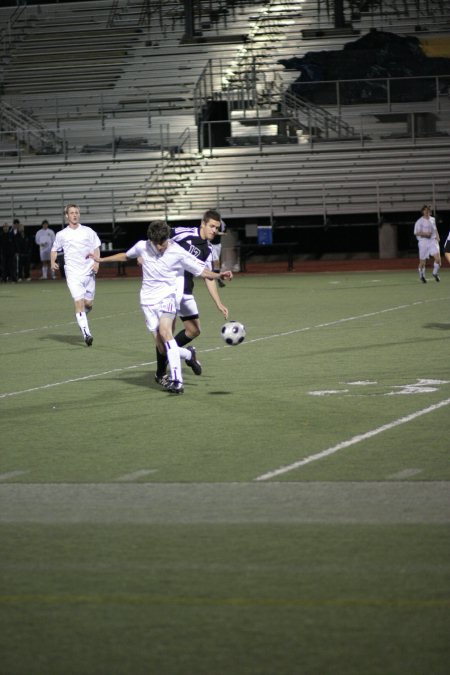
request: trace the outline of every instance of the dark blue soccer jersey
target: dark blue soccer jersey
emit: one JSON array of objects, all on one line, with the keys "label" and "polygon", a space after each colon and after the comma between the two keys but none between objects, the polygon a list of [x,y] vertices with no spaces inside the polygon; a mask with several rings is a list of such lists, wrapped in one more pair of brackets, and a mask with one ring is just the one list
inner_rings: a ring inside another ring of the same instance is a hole
[{"label": "dark blue soccer jersey", "polygon": [[[171,239],[193,255],[202,261],[211,264],[212,260],[212,248],[209,241],[200,237],[199,227],[177,227],[171,229]],[[194,280],[193,274],[189,272],[185,272],[184,293],[189,295],[193,294]]]}]

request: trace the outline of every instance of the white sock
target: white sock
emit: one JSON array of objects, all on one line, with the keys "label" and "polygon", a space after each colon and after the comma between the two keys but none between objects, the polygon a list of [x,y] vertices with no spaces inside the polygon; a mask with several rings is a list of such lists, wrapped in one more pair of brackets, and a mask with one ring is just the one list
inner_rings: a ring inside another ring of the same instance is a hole
[{"label": "white sock", "polygon": [[42,277],[45,279],[49,278],[48,277],[48,266],[44,265],[42,267]]},{"label": "white sock", "polygon": [[176,380],[179,382],[183,382],[181,366],[180,349],[177,344],[173,338],[165,343],[166,350],[170,371],[170,380]]},{"label": "white sock", "polygon": [[85,312],[77,312],[76,315],[76,319],[81,331],[90,334],[89,326]]},{"label": "white sock", "polygon": [[425,268],[421,268],[419,267],[418,269],[420,277],[424,276],[425,274]]},{"label": "white sock", "polygon": [[438,274],[440,269],[440,265],[438,263],[434,263],[433,270],[433,274],[436,275]]},{"label": "white sock", "polygon": [[184,347],[179,347],[180,358],[181,358],[185,360],[190,360],[192,355],[190,351]]}]

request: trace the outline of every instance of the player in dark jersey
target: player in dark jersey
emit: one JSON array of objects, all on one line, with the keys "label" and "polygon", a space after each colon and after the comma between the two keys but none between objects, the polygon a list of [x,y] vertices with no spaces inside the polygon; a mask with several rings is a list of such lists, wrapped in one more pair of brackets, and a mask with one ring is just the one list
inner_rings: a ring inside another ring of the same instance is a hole
[{"label": "player in dark jersey", "polygon": [[[221,266],[221,260],[222,238],[226,233],[226,223],[221,219],[219,228],[214,238],[211,242],[213,251],[213,271],[220,272]],[[221,289],[227,285],[219,278],[217,282]]]},{"label": "player in dark jersey", "polygon": [[[221,217],[217,211],[209,210],[203,214],[200,226],[190,227],[176,227],[171,230],[171,239],[205,263],[207,267],[212,270],[213,262],[213,251],[210,243],[220,229]],[[183,322],[183,327],[175,336],[175,341],[179,347],[183,347],[199,335],[201,330],[198,307],[193,293],[194,285],[194,276],[187,271],[184,276],[184,286],[178,315]],[[213,301],[226,320],[229,313],[227,308],[221,302],[215,280],[205,279],[208,291]],[[166,358],[157,351],[157,371],[154,379],[159,383],[165,385],[165,380],[167,363]]]},{"label": "player in dark jersey", "polygon": [[444,249],[445,257],[449,264],[450,264],[450,231],[444,244]]}]

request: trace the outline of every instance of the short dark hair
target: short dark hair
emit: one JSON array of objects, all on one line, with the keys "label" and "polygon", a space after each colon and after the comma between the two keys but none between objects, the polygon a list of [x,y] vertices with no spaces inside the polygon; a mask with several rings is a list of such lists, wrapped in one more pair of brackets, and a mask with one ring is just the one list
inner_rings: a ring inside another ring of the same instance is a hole
[{"label": "short dark hair", "polygon": [[147,236],[150,241],[155,244],[163,244],[170,236],[170,227],[165,221],[161,220],[155,220],[149,224],[147,232]]},{"label": "short dark hair", "polygon": [[202,221],[205,222],[205,223],[210,220],[221,221],[221,217],[220,213],[216,210],[208,210],[203,214]]}]

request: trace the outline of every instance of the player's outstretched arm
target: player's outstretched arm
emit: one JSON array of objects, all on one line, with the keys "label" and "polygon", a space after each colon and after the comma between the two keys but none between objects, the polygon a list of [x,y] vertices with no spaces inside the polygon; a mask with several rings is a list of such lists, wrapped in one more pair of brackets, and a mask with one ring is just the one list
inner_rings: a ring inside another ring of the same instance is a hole
[{"label": "player's outstretched arm", "polygon": [[101,258],[98,253],[96,254],[95,252],[87,255],[86,257],[93,259],[96,263],[113,262],[127,262],[128,258],[125,252],[115,254]]},{"label": "player's outstretched arm", "polygon": [[215,280],[205,278],[205,283],[207,287],[209,293],[212,299],[216,305],[218,309],[223,315],[225,319],[228,319],[229,312],[228,308],[223,305],[220,298]]},{"label": "player's outstretched arm", "polygon": [[234,277],[231,271],[226,271],[218,273],[213,272],[210,270],[205,268],[199,276],[201,276],[206,279],[223,279],[230,280]]}]

